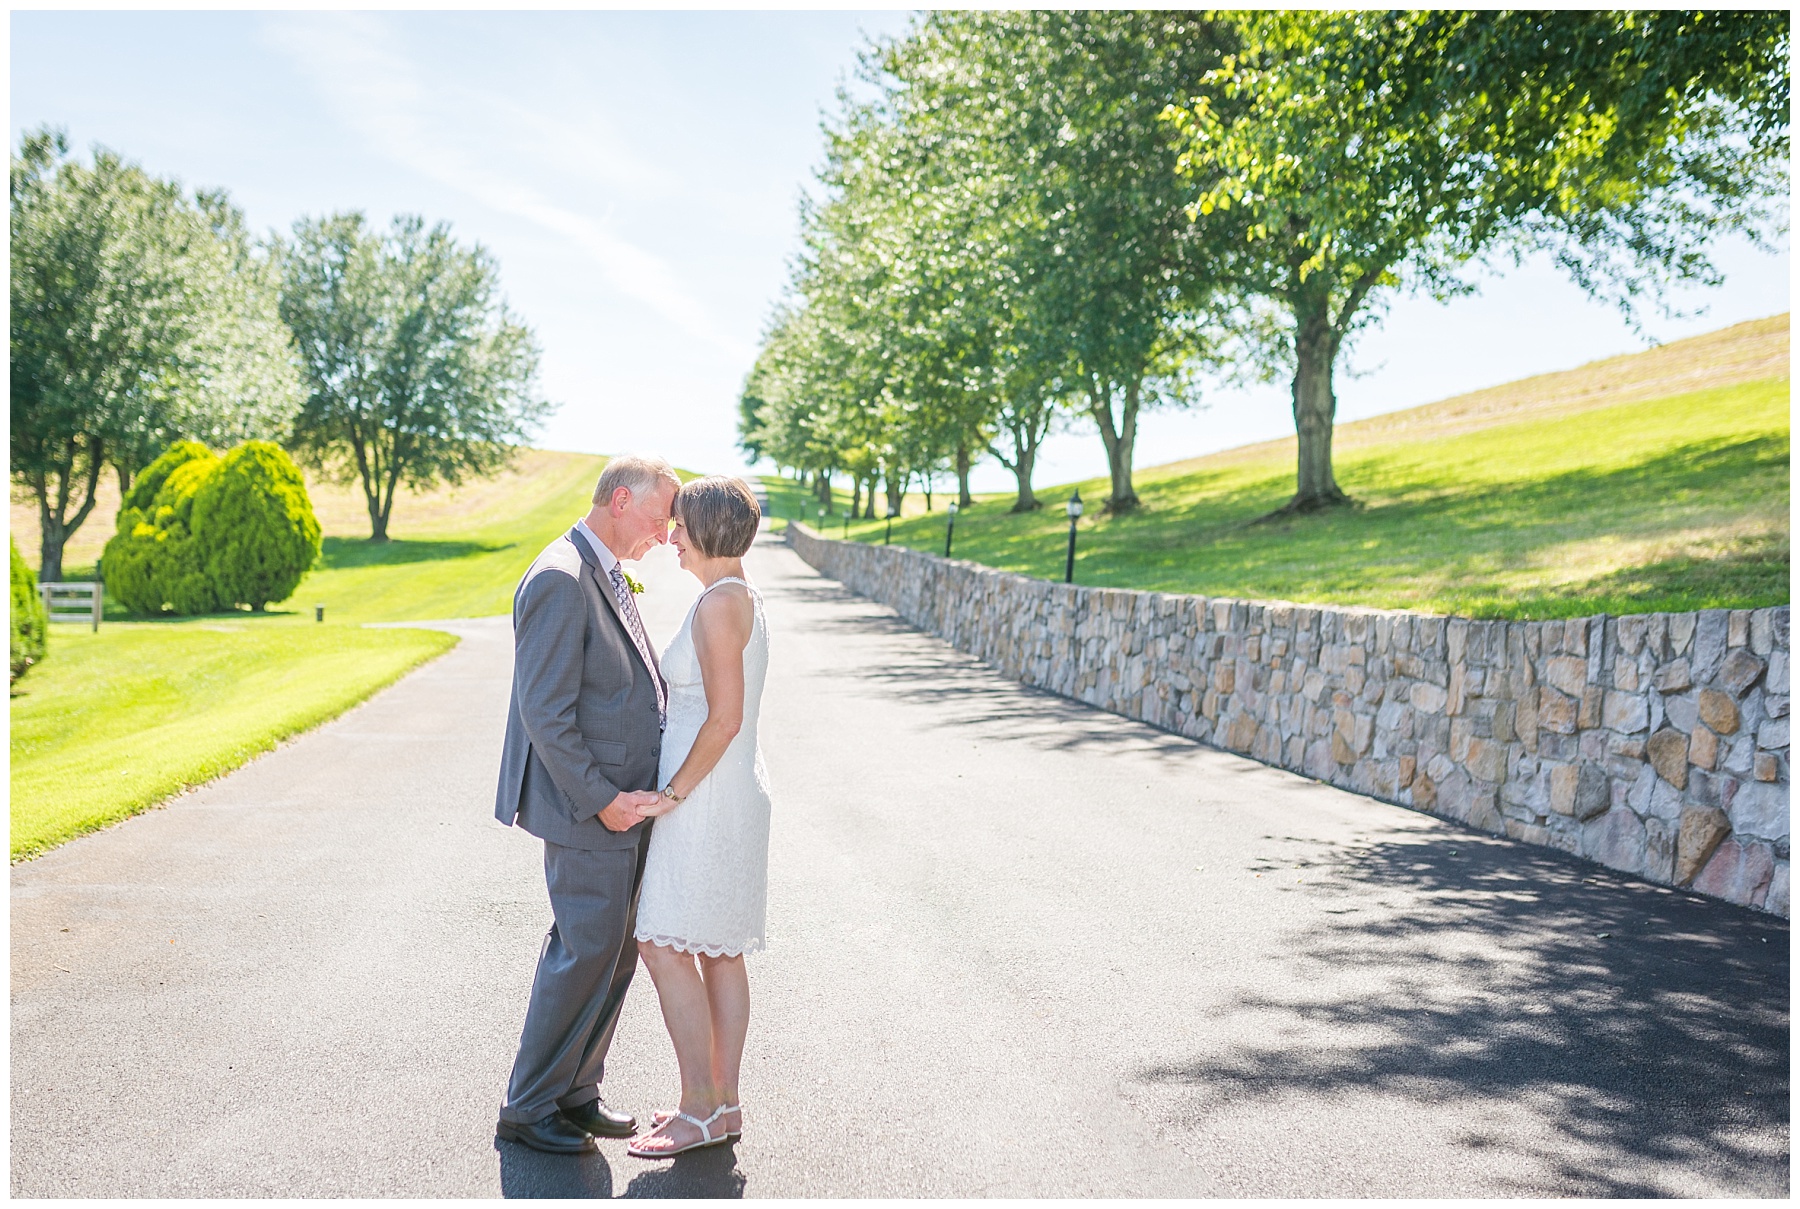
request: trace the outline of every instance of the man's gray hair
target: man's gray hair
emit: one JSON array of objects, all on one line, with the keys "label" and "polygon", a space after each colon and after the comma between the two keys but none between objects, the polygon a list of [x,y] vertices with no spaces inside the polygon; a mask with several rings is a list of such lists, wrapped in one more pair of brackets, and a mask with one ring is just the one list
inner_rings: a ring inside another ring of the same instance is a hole
[{"label": "man's gray hair", "polygon": [[682,484],[673,467],[666,461],[658,457],[632,454],[613,457],[604,468],[599,478],[592,501],[598,505],[610,499],[619,487],[627,488],[636,500],[652,492],[659,483],[665,483],[678,492]]}]

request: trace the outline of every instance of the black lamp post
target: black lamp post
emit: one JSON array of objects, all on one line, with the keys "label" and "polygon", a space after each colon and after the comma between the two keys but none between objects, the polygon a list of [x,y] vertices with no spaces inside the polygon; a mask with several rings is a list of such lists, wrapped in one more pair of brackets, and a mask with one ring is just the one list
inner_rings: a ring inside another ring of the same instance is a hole
[{"label": "black lamp post", "polygon": [[843,538],[847,541],[848,533],[848,527],[851,517],[850,513],[847,509],[843,519]]},{"label": "black lamp post", "polygon": [[824,520],[827,514],[827,509],[821,505],[817,510],[818,521],[819,521],[818,527],[822,535],[823,526]]},{"label": "black lamp post", "polygon": [[1069,531],[1065,575],[1065,583],[1072,583],[1076,542],[1077,522],[1083,511],[1083,506],[1077,489],[1072,495],[1066,505],[1066,510],[1069,520]]},{"label": "black lamp post", "polygon": [[946,534],[945,559],[950,558],[951,554],[955,520],[960,507],[954,501],[949,503],[947,509],[948,521]]},{"label": "black lamp post", "polygon": [[894,508],[890,508],[887,513],[887,518],[886,532],[884,538],[884,545],[891,544],[891,535],[892,521],[898,514],[898,509]]}]

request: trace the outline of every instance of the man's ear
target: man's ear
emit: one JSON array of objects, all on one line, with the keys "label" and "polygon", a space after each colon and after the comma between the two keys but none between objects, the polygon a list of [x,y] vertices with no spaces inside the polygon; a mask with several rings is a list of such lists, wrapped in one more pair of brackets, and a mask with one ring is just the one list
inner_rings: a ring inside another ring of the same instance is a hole
[{"label": "man's ear", "polygon": [[609,511],[615,518],[621,516],[628,508],[631,502],[631,492],[629,487],[621,486],[615,489],[609,501]]}]

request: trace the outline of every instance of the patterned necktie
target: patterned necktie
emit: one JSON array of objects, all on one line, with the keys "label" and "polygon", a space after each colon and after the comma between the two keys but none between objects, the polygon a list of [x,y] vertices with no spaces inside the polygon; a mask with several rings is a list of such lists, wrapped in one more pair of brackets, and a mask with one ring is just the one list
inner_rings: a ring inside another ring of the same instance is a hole
[{"label": "patterned necktie", "polygon": [[625,579],[622,566],[616,563],[609,575],[616,599],[630,635],[647,669],[651,674],[656,695],[659,717],[659,728],[666,728],[666,706],[665,691],[660,678],[655,671],[656,665],[650,651],[650,644],[635,605],[634,596]]}]

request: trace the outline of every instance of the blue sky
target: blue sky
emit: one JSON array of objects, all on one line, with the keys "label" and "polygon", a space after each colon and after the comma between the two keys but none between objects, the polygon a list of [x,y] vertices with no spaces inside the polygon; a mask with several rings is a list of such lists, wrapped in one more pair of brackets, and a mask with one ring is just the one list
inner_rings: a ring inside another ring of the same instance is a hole
[{"label": "blue sky", "polygon": [[[537,443],[588,452],[652,449],[696,470],[741,468],[734,442],[737,394],[796,240],[798,199],[820,157],[819,120],[867,35],[902,31],[905,12],[640,12],[434,13],[15,12],[11,19],[12,136],[45,122],[65,126],[78,149],[100,142],[189,185],[226,186],[256,229],[286,229],[299,216],[359,208],[379,223],[402,211],[444,220],[497,255],[509,303],[535,329],[544,348],[542,390],[562,406]],[[1609,307],[1585,299],[1546,265],[1535,263],[1487,281],[1480,295],[1449,304],[1398,300],[1381,330],[1363,339],[1339,385],[1341,415],[1361,417],[1645,346]],[[1146,417],[1140,439],[1140,466],[1291,432],[1283,387],[1274,386],[1208,394],[1204,408]],[[1705,315],[1649,322],[1650,335],[1665,340],[1788,309],[1788,259],[1734,244],[1719,249],[1726,285],[1682,300]],[[1104,453],[1090,426],[1052,439],[1039,475],[1043,484],[1104,473]],[[990,465],[977,484],[1002,489],[1009,476]]]}]

